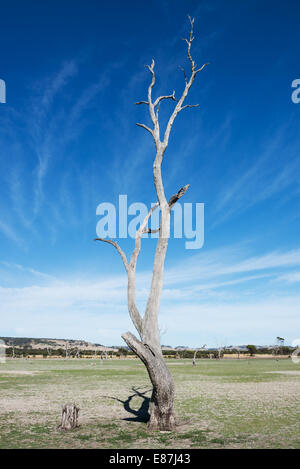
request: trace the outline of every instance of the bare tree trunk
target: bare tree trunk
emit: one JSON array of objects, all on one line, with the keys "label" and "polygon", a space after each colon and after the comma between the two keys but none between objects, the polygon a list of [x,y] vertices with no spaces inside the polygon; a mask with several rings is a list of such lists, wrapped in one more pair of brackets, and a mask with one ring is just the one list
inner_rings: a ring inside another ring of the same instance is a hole
[{"label": "bare tree trunk", "polygon": [[174,405],[174,383],[173,378],[166,364],[160,349],[156,350],[138,340],[134,335],[128,332],[122,335],[122,337],[130,348],[134,351],[145,365],[153,387],[150,405],[150,419],[148,423],[149,428],[163,430],[172,430],[175,428]]},{"label": "bare tree trunk", "polygon": [[[194,20],[189,17],[191,27],[189,38],[185,40],[187,44],[187,53],[190,64],[191,74],[189,78],[184,70],[185,87],[179,100],[175,98],[175,93],[165,96],[160,96],[156,100],[152,100],[152,91],[156,79],[154,69],[155,64],[154,60],[147,67],[152,77],[148,90],[148,101],[141,101],[135,104],[146,104],[149,108],[150,117],[153,124],[153,129],[140,123],[136,124],[148,131],[152,136],[155,144],[156,154],[153,166],[153,178],[158,202],[149,212],[136,234],[135,246],[129,262],[120,246],[114,241],[101,238],[95,239],[111,244],[116,248],[122,259],[128,276],[128,310],[133,323],[140,336],[141,340],[137,339],[131,332],[121,335],[127,344],[146,366],[153,388],[151,400],[149,427],[153,429],[172,430],[175,426],[174,409],[174,383],[170,372],[164,360],[161,350],[158,317],[163,281],[164,264],[170,235],[170,213],[173,206],[185,193],[189,189],[189,184],[183,187],[167,201],[164,190],[161,169],[163,158],[168,145],[171,129],[178,114],[184,109],[198,105],[183,104],[194,81],[196,76],[208,64],[204,64],[199,69],[191,56],[191,44],[194,39],[193,34]],[[135,283],[137,261],[141,247],[142,234],[154,232],[147,225],[152,214],[159,206],[161,211],[159,234],[154,260],[151,286],[144,316],[141,316],[136,304]],[[160,129],[158,116],[160,104],[165,100],[171,100],[177,102],[167,124],[163,138],[160,137]]]},{"label": "bare tree trunk", "polygon": [[169,430],[173,430],[176,426],[174,411],[174,383],[173,378],[166,364],[163,359],[158,359],[151,363],[151,362],[146,365],[153,387],[150,405],[150,418],[148,425],[150,429]]},{"label": "bare tree trunk", "polygon": [[68,341],[65,345],[65,358],[68,359],[69,357],[69,346]]},{"label": "bare tree trunk", "polygon": [[194,365],[192,366],[196,366],[196,361],[197,351],[198,351],[197,349],[194,353],[193,360],[192,364]]}]

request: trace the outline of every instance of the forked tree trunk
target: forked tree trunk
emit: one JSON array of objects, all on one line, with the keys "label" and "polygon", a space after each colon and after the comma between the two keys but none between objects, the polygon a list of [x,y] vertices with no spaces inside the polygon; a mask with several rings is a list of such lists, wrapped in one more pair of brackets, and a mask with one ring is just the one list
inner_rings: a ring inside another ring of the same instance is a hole
[{"label": "forked tree trunk", "polygon": [[129,331],[121,336],[131,349],[141,360],[145,365],[153,387],[149,410],[150,412],[150,418],[148,422],[148,428],[155,430],[162,430],[169,431],[175,429],[174,402],[174,383],[173,378],[166,364],[160,349],[157,349],[141,342]]},{"label": "forked tree trunk", "polygon": [[[183,187],[167,201],[164,190],[161,169],[164,154],[168,146],[170,133],[176,117],[184,109],[198,105],[183,104],[198,72],[204,69],[205,64],[198,68],[191,55],[191,45],[194,38],[193,33],[194,19],[189,18],[191,27],[189,37],[186,41],[187,45],[187,53],[191,69],[191,74],[189,78],[184,70],[185,87],[179,100],[175,98],[175,93],[165,96],[161,96],[154,100],[151,93],[155,83],[154,60],[147,67],[151,74],[152,79],[148,89],[148,101],[141,101],[135,104],[144,104],[148,105],[153,128],[140,123],[136,124],[148,131],[152,136],[155,144],[156,154],[153,166],[153,178],[158,202],[149,212],[144,221],[137,230],[134,250],[129,261],[120,246],[114,241],[101,238],[95,239],[111,244],[116,248],[122,259],[128,276],[128,310],[133,323],[140,336],[141,341],[129,332],[122,335],[123,339],[142,361],[146,366],[153,388],[150,406],[150,419],[148,424],[151,429],[172,430],[175,426],[175,421],[173,408],[174,400],[174,385],[172,376],[164,360],[161,349],[158,322],[158,317],[163,280],[164,263],[170,234],[170,213],[173,206],[186,192],[189,185]],[[160,226],[156,231],[160,232],[155,254],[151,287],[144,316],[141,316],[136,304],[135,281],[137,260],[140,252],[142,235],[153,231],[147,225],[152,214],[159,206],[161,211]],[[160,137],[160,129],[158,116],[160,104],[165,100],[175,101],[176,105],[167,123],[163,138]]]}]

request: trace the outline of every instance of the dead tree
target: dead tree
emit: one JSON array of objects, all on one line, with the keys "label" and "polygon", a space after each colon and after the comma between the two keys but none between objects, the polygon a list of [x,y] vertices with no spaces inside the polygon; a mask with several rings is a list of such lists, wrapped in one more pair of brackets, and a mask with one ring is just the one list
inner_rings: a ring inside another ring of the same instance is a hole
[{"label": "dead tree", "polygon": [[217,349],[218,356],[217,354],[217,359],[219,359],[219,361],[222,357],[222,355],[224,351],[224,346],[223,348],[222,346]]},{"label": "dead tree", "polygon": [[273,355],[275,355],[275,356],[280,354],[280,351],[284,345],[284,343],[285,339],[281,337],[277,336],[276,339],[276,343],[273,349]]},{"label": "dead tree", "polygon": [[15,358],[15,348],[14,343],[13,341],[9,341],[7,342],[8,346],[12,348],[12,358]]},{"label": "dead tree", "polygon": [[65,344],[65,358],[68,359],[70,354],[69,351],[70,353],[69,348],[69,344],[67,341]]},{"label": "dead tree", "polygon": [[205,344],[201,347],[199,348],[201,349],[196,349],[194,353],[193,360],[193,366],[196,366],[196,360],[197,352],[201,350],[204,350],[206,346],[206,344]]},{"label": "dead tree", "polygon": [[62,407],[61,423],[58,428],[62,430],[70,430],[74,429],[79,426],[78,423],[78,418],[79,410],[81,409],[74,404],[67,404],[63,406]]},{"label": "dead tree", "polygon": [[[177,116],[184,109],[199,106],[184,103],[197,74],[205,68],[207,63],[198,68],[191,55],[191,46],[194,39],[193,32],[194,20],[189,17],[190,25],[189,37],[183,40],[187,43],[187,56],[191,71],[188,75],[183,68],[185,84],[181,97],[177,100],[174,93],[153,99],[152,94],[156,79],[154,68],[155,64],[153,59],[151,65],[146,66],[151,76],[151,82],[148,88],[148,96],[147,101],[141,101],[135,104],[145,104],[148,108],[152,123],[151,128],[144,124],[138,123],[137,125],[145,129],[153,138],[156,151],[153,167],[153,175],[155,188],[157,196],[157,203],[151,209],[136,233],[135,246],[129,261],[121,248],[115,241],[101,238],[96,239],[110,244],[115,247],[122,259],[128,276],[128,310],[133,323],[140,337],[140,341],[132,332],[123,333],[122,337],[131,350],[137,355],[146,366],[153,388],[150,406],[150,419],[148,424],[151,429],[170,430],[175,427],[175,420],[173,407],[174,399],[174,384],[172,376],[164,360],[161,348],[158,321],[158,315],[163,282],[164,265],[170,233],[170,213],[173,206],[186,192],[190,188],[188,184],[179,189],[177,193],[167,200],[164,189],[161,168],[164,155],[167,148],[172,127]],[[136,304],[136,294],[135,290],[137,261],[141,248],[141,241],[143,234],[154,232],[147,226],[152,213],[160,207],[160,225],[158,229],[159,235],[154,259],[152,279],[149,295],[144,315],[141,316]],[[159,109],[162,102],[168,100],[176,103],[167,123],[163,136],[161,137],[159,121]]]}]

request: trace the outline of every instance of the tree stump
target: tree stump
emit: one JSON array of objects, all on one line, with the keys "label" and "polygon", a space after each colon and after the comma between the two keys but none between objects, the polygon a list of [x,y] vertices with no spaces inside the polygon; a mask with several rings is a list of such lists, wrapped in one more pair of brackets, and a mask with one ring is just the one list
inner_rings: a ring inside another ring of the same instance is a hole
[{"label": "tree stump", "polygon": [[74,404],[67,404],[63,406],[62,407],[61,423],[58,428],[62,430],[72,430],[77,427],[79,426],[78,423],[78,418],[79,410],[81,409]]}]

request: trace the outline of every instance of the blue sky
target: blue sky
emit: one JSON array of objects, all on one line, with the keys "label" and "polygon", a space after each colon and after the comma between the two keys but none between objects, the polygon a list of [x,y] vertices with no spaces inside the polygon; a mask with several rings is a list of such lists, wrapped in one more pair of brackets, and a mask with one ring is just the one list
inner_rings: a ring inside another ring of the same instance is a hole
[{"label": "blue sky", "polygon": [[[111,246],[93,243],[97,223],[96,208],[100,202],[117,203],[119,194],[128,194],[128,202],[156,202],[151,172],[155,148],[149,134],[135,126],[136,122],[148,122],[146,109],[133,103],[146,98],[149,75],[143,66],[155,58],[157,81],[155,96],[183,91],[184,79],[177,66],[187,66],[185,46],[181,39],[188,32],[187,13],[195,17],[195,37],[193,55],[197,63],[211,62],[209,66],[198,75],[187,102],[200,104],[199,108],[183,110],[175,123],[163,166],[166,194],[173,195],[183,184],[192,184],[183,202],[205,203],[205,244],[199,251],[185,249],[185,240],[171,239],[166,262],[165,281],[160,316],[163,343],[175,345],[225,345],[247,343],[271,344],[279,334],[289,343],[300,336],[300,156],[299,139],[300,105],[291,101],[291,82],[300,77],[299,54],[300,33],[299,22],[300,5],[295,1],[224,1],[160,0],[142,1],[14,0],[0,3],[1,19],[0,39],[1,55],[0,78],[6,81],[7,103],[0,105],[0,288],[1,335],[84,339],[106,344],[121,344],[121,333],[132,328],[127,312],[125,271],[118,255]],[[145,239],[138,265],[137,298],[142,311],[149,285],[155,240]],[[161,110],[162,126],[172,109],[171,103],[164,103]],[[133,240],[119,241],[128,255],[131,251]]]}]

